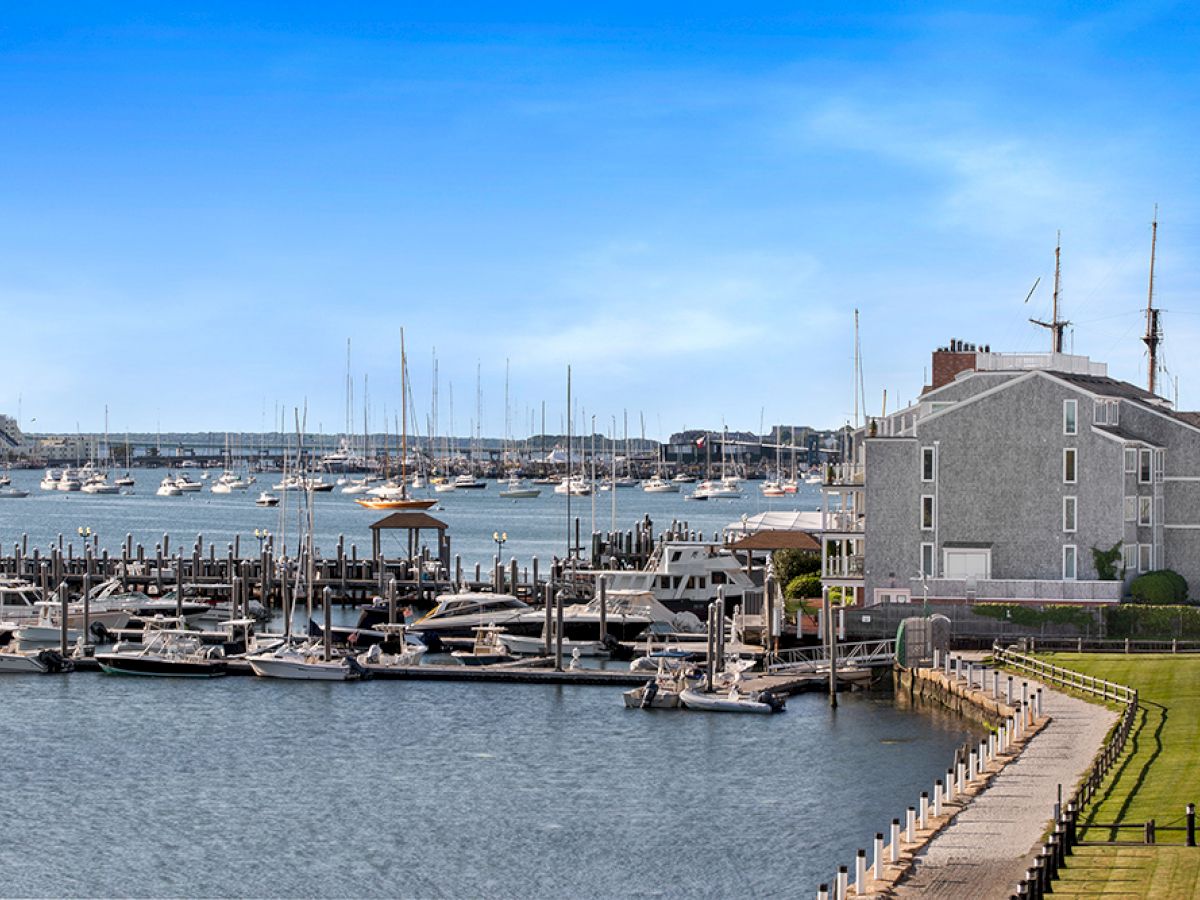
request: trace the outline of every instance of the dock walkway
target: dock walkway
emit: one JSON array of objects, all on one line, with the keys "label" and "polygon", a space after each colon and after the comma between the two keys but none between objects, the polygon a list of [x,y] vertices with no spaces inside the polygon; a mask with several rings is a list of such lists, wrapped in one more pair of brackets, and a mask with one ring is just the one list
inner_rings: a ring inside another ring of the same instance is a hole
[{"label": "dock walkway", "polygon": [[1043,704],[1051,720],[1028,744],[1019,758],[1012,762],[917,856],[913,872],[890,895],[899,898],[972,898],[976,900],[1007,900],[1032,863],[1036,843],[1052,818],[1059,783],[1067,795],[1089,768],[1118,714],[1102,707],[1043,686]]}]

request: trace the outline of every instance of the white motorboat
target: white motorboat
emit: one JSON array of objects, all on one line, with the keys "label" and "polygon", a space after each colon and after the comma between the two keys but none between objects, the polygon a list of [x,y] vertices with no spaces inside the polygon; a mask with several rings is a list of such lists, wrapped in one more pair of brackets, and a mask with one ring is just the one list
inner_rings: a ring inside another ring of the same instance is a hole
[{"label": "white motorboat", "polygon": [[266,491],[262,491],[255,501],[256,505],[263,507],[277,507],[280,501],[278,497]]},{"label": "white motorboat", "polygon": [[679,709],[681,693],[688,688],[692,677],[690,668],[670,668],[660,665],[656,672],[655,677],[644,685],[624,692],[623,701],[626,708],[645,709]]},{"label": "white motorboat", "polygon": [[120,493],[120,487],[115,484],[110,484],[107,480],[105,475],[97,473],[87,479],[83,484],[81,489],[83,493],[94,494],[102,494],[107,495]]},{"label": "white motorboat", "polygon": [[[646,631],[675,632],[694,630],[698,624],[691,614],[677,614],[656,601],[651,590],[606,590],[605,627],[607,635],[618,641],[632,641]],[[581,642],[600,639],[600,602],[597,596],[585,603],[573,603],[563,607],[563,638]],[[507,631],[523,634],[537,634],[544,626],[544,610],[528,610],[507,625]]]},{"label": "white motorboat", "polygon": [[[523,629],[508,626],[516,626],[521,615],[530,611],[530,607],[512,594],[477,592],[446,593],[438,596],[434,608],[422,618],[409,625],[409,631],[418,635],[436,634],[440,637],[464,637],[472,635],[476,627],[493,625],[502,626],[511,631]],[[527,627],[528,633],[537,633],[541,623]]]},{"label": "white motorboat", "polygon": [[374,644],[366,651],[357,656],[357,662],[369,671],[411,667],[419,664],[427,649],[425,645],[419,642],[406,640],[407,626],[400,624],[382,624],[376,628],[388,636],[384,641],[395,641],[403,648],[397,652],[384,651],[380,644]]},{"label": "white motorboat", "polygon": [[119,487],[131,487],[135,485],[135,480],[127,471],[123,476],[116,478],[113,483]]},{"label": "white motorboat", "polygon": [[556,485],[554,489],[554,493],[564,495],[569,494],[573,496],[589,496],[592,492],[592,487],[590,483],[583,479],[578,477],[569,478],[565,478]]},{"label": "white motorboat", "polygon": [[206,678],[226,675],[226,665],[222,646],[205,644],[199,632],[177,629],[156,630],[140,644],[116,644],[110,652],[95,653],[95,658],[103,671],[108,674]]},{"label": "white motorboat", "polygon": [[758,692],[742,693],[737,678],[725,692],[706,692],[696,688],[687,688],[680,692],[680,701],[686,709],[705,711],[762,714],[769,714],[784,711],[785,703],[782,698],[768,692]]},{"label": "white motorboat", "polygon": [[62,474],[56,486],[56,490],[63,492],[77,492],[82,490],[83,484],[78,475],[69,469],[65,469]]},{"label": "white motorboat", "polygon": [[693,483],[697,480],[695,477],[685,473],[677,473],[671,480],[676,483],[680,484]]},{"label": "white motorboat", "polygon": [[347,495],[356,495],[366,493],[369,489],[369,484],[368,479],[364,477],[359,479],[344,481],[340,492]]},{"label": "white motorboat", "polygon": [[453,482],[456,490],[481,490],[487,488],[487,482],[476,479],[474,475],[469,473],[459,475],[455,477]]},{"label": "white motorboat", "polygon": [[159,486],[156,491],[156,495],[161,496],[180,496],[183,492],[181,488],[177,485],[176,481],[172,476],[168,475],[162,479]]},{"label": "white motorboat", "polygon": [[499,497],[507,499],[516,499],[535,498],[540,496],[541,490],[526,483],[514,476],[506,480],[504,489],[499,492]]},{"label": "white motorboat", "polygon": [[0,488],[0,499],[14,499],[25,498],[29,496],[29,492],[15,488],[9,487]]},{"label": "white motorboat", "polygon": [[437,493],[443,493],[454,492],[458,489],[454,480],[445,480],[434,485],[434,491]]},{"label": "white motorboat", "polygon": [[55,469],[46,469],[44,475],[39,484],[40,489],[46,491],[56,491],[58,488],[58,483],[62,475],[62,471]]},{"label": "white motorboat", "polygon": [[217,480],[210,485],[210,491],[215,494],[228,494],[232,493],[233,489],[230,485],[219,480]]},{"label": "white motorboat", "polygon": [[475,637],[471,650],[454,650],[450,655],[464,665],[471,666],[481,666],[513,661],[514,657],[501,641],[502,631],[495,625],[481,625],[474,629]]},{"label": "white motorboat", "polygon": [[10,650],[0,650],[0,674],[43,674],[49,672],[71,671],[74,667],[70,660],[66,660],[57,652],[49,649],[31,650]]},{"label": "white motorboat", "polygon": [[680,489],[678,484],[673,481],[668,481],[662,478],[658,475],[655,475],[643,483],[643,491],[649,493],[678,493]]},{"label": "white motorboat", "polygon": [[[501,633],[498,639],[508,653],[514,656],[546,656],[546,642],[544,636],[520,635]],[[579,640],[563,639],[562,646],[564,655],[594,658],[605,658],[610,656],[611,652],[605,644],[597,640]],[[555,643],[551,641],[551,653],[555,652]]]},{"label": "white motorboat", "polygon": [[273,652],[246,657],[256,676],[294,680],[345,681],[361,678],[362,668],[353,657],[338,657],[325,660],[321,642],[311,642],[298,646],[285,646]]},{"label": "white motorboat", "polygon": [[178,475],[174,480],[175,486],[183,493],[193,493],[201,491],[204,485],[202,481],[193,481],[186,473]]}]

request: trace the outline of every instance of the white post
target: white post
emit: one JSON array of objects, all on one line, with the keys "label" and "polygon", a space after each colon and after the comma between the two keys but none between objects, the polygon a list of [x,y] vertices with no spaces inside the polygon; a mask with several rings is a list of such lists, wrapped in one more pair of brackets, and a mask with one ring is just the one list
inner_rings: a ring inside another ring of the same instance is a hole
[{"label": "white post", "polygon": [[915,840],[914,835],[916,812],[914,807],[911,806],[906,809],[905,826],[905,838],[906,842],[911,843]]},{"label": "white post", "polygon": [[957,775],[956,794],[962,794],[965,788],[966,764],[960,761],[957,766]]},{"label": "white post", "polygon": [[968,753],[968,782],[972,782],[975,780],[977,772],[977,751],[973,749]]},{"label": "white post", "polygon": [[836,894],[837,900],[846,900],[848,893],[848,871],[846,866],[839,866],[836,884]]},{"label": "white post", "polygon": [[922,792],[919,803],[919,829],[922,831],[927,830],[928,824],[929,797],[927,792]]},{"label": "white post", "polygon": [[898,861],[898,857],[900,836],[900,824],[899,819],[894,818],[891,823],[890,839],[891,838],[889,858],[891,863],[894,864]]},{"label": "white post", "polygon": [[944,790],[942,780],[938,779],[935,783],[935,788],[933,794],[933,814],[935,818],[941,817],[942,811],[942,798]]},{"label": "white post", "polygon": [[867,893],[866,876],[867,869],[866,852],[864,849],[858,849],[855,864],[855,886],[856,896],[862,897]]},{"label": "white post", "polygon": [[994,670],[992,674],[993,675],[992,682],[992,699],[998,699],[999,695],[999,680],[1000,674],[998,670]]},{"label": "white post", "polygon": [[874,877],[877,881],[882,879],[883,875],[883,852],[884,842],[882,833],[876,833],[874,841]]}]

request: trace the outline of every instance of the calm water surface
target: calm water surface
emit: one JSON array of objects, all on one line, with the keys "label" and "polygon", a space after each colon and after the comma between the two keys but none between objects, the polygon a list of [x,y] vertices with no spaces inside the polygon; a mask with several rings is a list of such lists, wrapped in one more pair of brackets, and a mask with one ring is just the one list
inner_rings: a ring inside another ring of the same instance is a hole
[{"label": "calm water surface", "polygon": [[896,710],[888,698],[846,695],[835,713],[816,694],[793,697],[782,716],[750,717],[624,710],[618,690],[603,687],[381,682],[318,684],[230,677],[203,683],[79,673],[69,676],[8,676],[1,682],[9,811],[0,830],[0,893],[9,896],[724,897],[806,895],[933,782],[968,732],[958,720]]}]

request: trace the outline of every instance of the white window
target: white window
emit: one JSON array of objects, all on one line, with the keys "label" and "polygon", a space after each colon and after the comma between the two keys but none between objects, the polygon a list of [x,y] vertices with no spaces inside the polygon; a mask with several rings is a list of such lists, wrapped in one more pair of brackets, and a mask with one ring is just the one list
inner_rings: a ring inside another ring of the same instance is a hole
[{"label": "white window", "polygon": [[1134,544],[1125,544],[1123,547],[1123,566],[1126,572],[1132,572],[1136,571],[1138,559],[1138,545]]},{"label": "white window", "polygon": [[1115,425],[1119,424],[1119,401],[1111,400],[1096,400],[1094,406],[1094,424],[1111,425]]},{"label": "white window", "polygon": [[935,499],[933,495],[922,495],[921,500],[920,516],[921,520],[921,529],[926,530],[931,530],[935,528]]},{"label": "white window", "polygon": [[1138,496],[1138,517],[1137,521],[1139,526],[1151,526],[1153,523],[1153,498],[1149,496]]},{"label": "white window", "polygon": [[1077,450],[1074,448],[1065,448],[1063,451],[1063,482],[1069,484],[1077,483]]},{"label": "white window", "polygon": [[1150,483],[1152,479],[1152,461],[1153,451],[1149,449],[1140,449],[1140,462],[1138,474],[1138,479],[1140,483]]},{"label": "white window", "polygon": [[1077,549],[1075,545],[1063,545],[1062,566],[1063,580],[1076,580],[1077,576]]},{"label": "white window", "polygon": [[1125,468],[1125,473],[1130,474],[1134,474],[1137,470],[1137,450],[1134,448],[1126,448],[1124,452]]},{"label": "white window", "polygon": [[1137,498],[1133,496],[1126,496],[1124,499],[1124,522],[1135,522],[1137,515]]},{"label": "white window", "polygon": [[1074,496],[1067,496],[1063,498],[1063,522],[1062,527],[1064,532],[1075,532],[1077,529],[1077,498]]},{"label": "white window", "polygon": [[1153,570],[1153,546],[1149,544],[1138,544],[1138,571],[1142,573],[1148,572]]},{"label": "white window", "polygon": [[1070,399],[1063,402],[1063,435],[1077,435],[1077,400]]},{"label": "white window", "polygon": [[922,575],[929,577],[934,577],[934,543],[921,543],[921,557],[920,570]]},{"label": "white window", "polygon": [[921,447],[921,482],[930,482],[934,481],[935,471],[935,447]]},{"label": "white window", "polygon": [[1154,462],[1155,466],[1154,477],[1155,482],[1162,482],[1164,477],[1165,469],[1165,450],[1157,450],[1155,453]]}]

